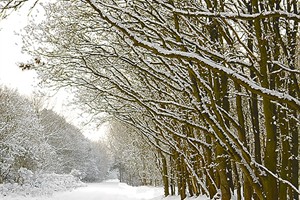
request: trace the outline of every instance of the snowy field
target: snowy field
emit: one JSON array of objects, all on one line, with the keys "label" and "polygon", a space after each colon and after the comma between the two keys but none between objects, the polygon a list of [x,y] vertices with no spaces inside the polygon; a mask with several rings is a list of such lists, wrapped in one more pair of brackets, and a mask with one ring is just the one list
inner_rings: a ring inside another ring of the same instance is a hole
[{"label": "snowy field", "polygon": [[[50,196],[31,197],[15,196],[1,197],[1,200],[163,200],[161,199],[168,200],[179,200],[179,197],[173,197],[163,198],[163,188],[148,187],[144,186],[140,187],[135,187],[129,186],[125,183],[121,183],[117,180],[110,180],[102,183],[91,183],[86,185],[88,186],[78,188],[71,191],[63,192],[57,192]],[[197,198],[191,198],[191,200],[207,200],[207,198],[199,197]]]}]

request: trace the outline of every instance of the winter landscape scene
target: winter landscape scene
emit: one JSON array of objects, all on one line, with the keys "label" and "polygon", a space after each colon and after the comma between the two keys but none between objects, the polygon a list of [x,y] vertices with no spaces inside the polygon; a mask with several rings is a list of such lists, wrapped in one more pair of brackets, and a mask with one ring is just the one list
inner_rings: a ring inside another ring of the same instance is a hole
[{"label": "winter landscape scene", "polygon": [[296,0],[0,0],[0,200],[219,200],[300,200],[299,164],[300,112],[300,1]]}]

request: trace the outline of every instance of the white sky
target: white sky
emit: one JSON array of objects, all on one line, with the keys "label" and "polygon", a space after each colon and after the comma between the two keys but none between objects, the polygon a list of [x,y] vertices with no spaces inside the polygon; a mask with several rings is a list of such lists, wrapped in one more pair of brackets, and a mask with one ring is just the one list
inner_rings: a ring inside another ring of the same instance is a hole
[{"label": "white sky", "polygon": [[21,53],[21,41],[22,43],[21,37],[16,35],[15,33],[19,33],[22,28],[26,25],[27,21],[27,16],[21,15],[21,11],[15,12],[10,15],[8,19],[0,20],[0,66],[0,84],[4,84],[10,87],[18,89],[21,94],[30,95],[33,91],[36,84],[36,75],[34,71],[23,71],[18,68],[17,63],[24,61],[29,58]]},{"label": "white sky", "polygon": [[[22,44],[22,40],[21,36],[16,35],[25,27],[29,20],[28,13],[28,8],[33,5],[29,3],[20,10],[11,14],[8,18],[0,21],[0,85],[4,85],[13,88],[17,89],[21,94],[28,96],[32,96],[34,91],[38,90],[37,84],[38,80],[37,74],[32,70],[27,70],[23,71],[18,67],[18,63],[27,61],[32,59],[28,55],[21,54]],[[66,92],[62,91],[57,95],[50,100],[48,104],[50,108],[52,108],[57,112],[66,116],[68,121],[70,121],[74,124],[78,124],[83,120],[77,119],[78,113],[73,112],[74,109],[67,106],[68,102],[65,101],[68,95]],[[94,131],[89,127],[85,127],[83,130],[85,136],[92,140],[96,140],[104,138],[105,133],[108,129],[107,125],[103,125],[98,128],[98,130]]]}]

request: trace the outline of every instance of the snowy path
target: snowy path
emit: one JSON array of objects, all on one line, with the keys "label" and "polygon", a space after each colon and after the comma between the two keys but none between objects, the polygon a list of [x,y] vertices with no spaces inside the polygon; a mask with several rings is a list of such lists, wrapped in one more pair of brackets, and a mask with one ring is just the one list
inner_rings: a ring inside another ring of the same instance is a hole
[{"label": "snowy path", "polygon": [[54,195],[51,199],[56,200],[145,200],[153,198],[162,195],[162,191],[160,188],[138,187],[132,187],[125,184],[114,181],[109,181],[111,182],[107,182],[90,184],[86,187],[79,188],[70,192],[59,193]]},{"label": "snowy path", "polygon": [[[82,187],[71,191],[63,192],[56,192],[53,196],[49,197],[10,197],[2,199],[4,200],[147,200],[155,198],[163,195],[163,191],[162,188],[146,187],[132,187],[114,180],[101,183],[95,183],[87,184],[87,187]],[[160,199],[162,198],[157,198]]]},{"label": "snowy path", "polygon": [[[71,191],[61,192],[57,192],[51,196],[28,197],[18,196],[11,196],[1,197],[0,195],[0,200],[180,200],[180,196],[171,196],[163,199],[163,190],[160,186],[159,188],[142,186],[143,187],[131,187],[124,183],[121,183],[117,180],[111,180],[101,183],[91,183],[86,185],[88,186],[78,188]],[[206,200],[209,199],[204,196],[196,198],[187,198],[187,200]]]}]

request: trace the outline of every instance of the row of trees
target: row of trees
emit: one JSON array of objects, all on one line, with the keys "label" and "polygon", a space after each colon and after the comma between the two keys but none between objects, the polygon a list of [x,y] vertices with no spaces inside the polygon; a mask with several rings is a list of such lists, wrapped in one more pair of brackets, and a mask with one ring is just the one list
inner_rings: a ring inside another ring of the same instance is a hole
[{"label": "row of trees", "polygon": [[96,115],[102,112],[106,112],[139,130],[159,155],[162,177],[165,188],[165,195],[170,194],[170,186],[175,178],[179,194],[183,200],[188,192],[190,196],[204,194],[212,198],[219,196],[225,200],[231,198],[236,189],[238,198],[253,199],[299,199],[299,113],[300,107],[299,94],[299,3],[295,0],[284,1],[278,0],[198,0],[148,0],[118,0],[60,1],[54,4],[45,5],[46,20],[39,24],[33,24],[27,28],[27,35],[24,40],[26,50],[45,61],[46,65],[36,65],[35,69],[47,85],[73,86],[77,88],[77,100],[89,112]]},{"label": "row of trees", "polygon": [[80,130],[73,125],[69,124],[65,119],[51,110],[41,109],[39,105],[18,94],[16,91],[1,87],[0,90],[0,177],[0,183],[11,182],[20,182],[20,169],[25,168],[37,173],[51,173],[68,174],[73,170],[79,170],[81,178],[86,181],[98,181],[104,179],[109,167],[109,157],[105,145],[101,143],[91,142],[83,136]]},{"label": "row of trees", "polygon": [[119,174],[119,180],[128,184],[136,186],[143,185],[149,185],[160,186],[162,182],[160,165],[159,160],[156,149],[151,146],[140,132],[127,124],[126,124],[114,119],[114,120],[110,119],[109,128],[107,135],[106,135],[108,146],[113,157],[113,164],[112,169],[118,170]]}]

